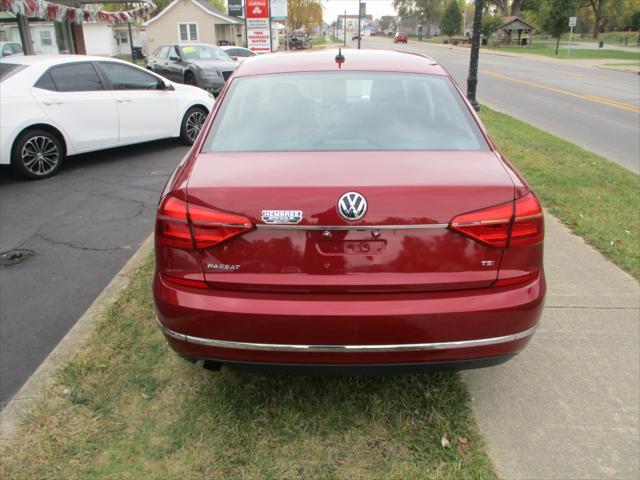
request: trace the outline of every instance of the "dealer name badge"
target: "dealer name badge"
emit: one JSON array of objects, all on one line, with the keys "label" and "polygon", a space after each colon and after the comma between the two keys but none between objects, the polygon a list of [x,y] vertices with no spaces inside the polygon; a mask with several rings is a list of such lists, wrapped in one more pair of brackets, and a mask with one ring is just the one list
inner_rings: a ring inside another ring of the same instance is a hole
[{"label": "dealer name badge", "polygon": [[263,210],[261,217],[263,222],[267,224],[297,224],[301,222],[303,218],[303,212],[300,210]]}]

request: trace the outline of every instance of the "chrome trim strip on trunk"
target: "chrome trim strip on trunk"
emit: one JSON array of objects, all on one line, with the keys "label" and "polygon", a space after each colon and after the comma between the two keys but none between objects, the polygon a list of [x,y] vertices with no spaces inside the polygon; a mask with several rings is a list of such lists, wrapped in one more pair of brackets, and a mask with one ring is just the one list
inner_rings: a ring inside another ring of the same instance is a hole
[{"label": "chrome trim strip on trunk", "polygon": [[442,342],[407,344],[345,345],[313,345],[291,344],[272,344],[219,340],[192,336],[179,333],[164,327],[156,316],[157,322],[161,330],[168,336],[184,342],[218,348],[284,352],[305,352],[316,353],[320,352],[343,353],[385,352],[421,351],[478,347],[506,343],[522,339],[533,334],[537,327],[536,325],[525,331],[497,337],[469,340]]},{"label": "chrome trim strip on trunk", "polygon": [[262,229],[288,229],[311,230],[390,230],[413,229],[443,229],[448,227],[448,224],[419,224],[397,225],[329,225],[325,226],[315,225],[290,225],[284,224],[280,225],[272,224],[257,224],[255,228]]}]

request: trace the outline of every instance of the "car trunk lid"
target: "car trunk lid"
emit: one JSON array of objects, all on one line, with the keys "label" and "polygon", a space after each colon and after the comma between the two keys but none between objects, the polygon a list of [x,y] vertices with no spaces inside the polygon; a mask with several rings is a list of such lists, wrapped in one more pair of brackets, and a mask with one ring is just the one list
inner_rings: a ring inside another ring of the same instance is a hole
[{"label": "car trunk lid", "polygon": [[[188,184],[188,200],[190,204],[245,216],[253,222],[255,229],[212,247],[198,250],[205,279],[211,287],[229,289],[312,292],[376,292],[445,290],[489,286],[496,280],[503,249],[479,243],[447,228],[450,220],[460,214],[514,200],[514,186],[503,165],[492,151],[456,152],[395,152],[321,152],[215,153],[201,154],[193,167]],[[367,211],[363,218],[351,223],[338,214],[337,202],[345,192],[358,192],[367,200]],[[293,224],[268,224],[263,219],[264,210],[283,211],[295,221],[301,211],[301,221]]]}]

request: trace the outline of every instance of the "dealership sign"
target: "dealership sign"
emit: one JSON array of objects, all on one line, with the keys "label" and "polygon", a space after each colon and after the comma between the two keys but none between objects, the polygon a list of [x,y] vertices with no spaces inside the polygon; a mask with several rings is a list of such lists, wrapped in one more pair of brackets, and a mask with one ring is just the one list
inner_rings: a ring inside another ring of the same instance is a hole
[{"label": "dealership sign", "polygon": [[269,28],[263,29],[252,28],[247,30],[248,48],[253,51],[259,53],[267,53],[271,51],[270,38],[270,32]]},{"label": "dealership sign", "polygon": [[245,0],[246,16],[246,23],[247,47],[251,50],[260,53],[271,52],[271,39],[269,9],[269,0]]},{"label": "dealership sign", "polygon": [[246,14],[247,28],[265,29],[269,29],[269,0],[246,0]]},{"label": "dealership sign", "polygon": [[229,16],[236,17],[242,17],[243,15],[243,11],[242,0],[228,0],[228,8]]},{"label": "dealership sign", "polygon": [[274,20],[287,20],[288,15],[287,6],[287,0],[270,0],[271,10],[271,18]]}]

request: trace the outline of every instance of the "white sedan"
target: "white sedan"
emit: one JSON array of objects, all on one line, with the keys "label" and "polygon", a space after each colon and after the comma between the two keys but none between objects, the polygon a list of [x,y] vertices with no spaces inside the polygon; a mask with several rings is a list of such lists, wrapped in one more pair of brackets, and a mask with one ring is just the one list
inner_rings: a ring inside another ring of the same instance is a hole
[{"label": "white sedan", "polygon": [[79,55],[58,55],[54,56],[35,56],[5,57],[0,64],[0,164],[11,164],[18,172],[31,179],[45,178],[57,173],[65,156],[170,137],[179,137],[187,144],[193,143],[214,103],[213,96],[198,88],[174,83],[128,62],[108,58]]},{"label": "white sedan", "polygon": [[221,46],[220,48],[230,57],[235,61],[242,62],[248,58],[257,55],[254,51],[243,47],[233,46]]}]

